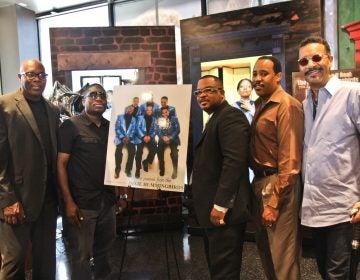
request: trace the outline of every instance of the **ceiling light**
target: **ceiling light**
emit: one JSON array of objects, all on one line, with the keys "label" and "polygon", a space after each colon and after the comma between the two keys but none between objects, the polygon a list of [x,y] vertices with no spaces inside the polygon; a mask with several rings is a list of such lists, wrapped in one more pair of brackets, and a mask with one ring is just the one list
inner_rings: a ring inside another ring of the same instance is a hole
[{"label": "ceiling light", "polygon": [[18,5],[23,7],[27,7],[27,4],[25,3],[20,2],[19,4],[18,2]]}]

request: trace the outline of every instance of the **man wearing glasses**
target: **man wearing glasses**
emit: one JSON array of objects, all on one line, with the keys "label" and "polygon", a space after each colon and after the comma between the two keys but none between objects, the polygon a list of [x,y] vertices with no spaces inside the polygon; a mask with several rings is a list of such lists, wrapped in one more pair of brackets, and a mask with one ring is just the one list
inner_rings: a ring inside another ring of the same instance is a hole
[{"label": "man wearing glasses", "polygon": [[199,79],[195,93],[194,94],[201,109],[210,115],[199,143],[195,146],[192,180],[192,188],[195,214],[200,225],[204,230],[204,237],[206,254],[211,277],[212,280],[236,280],[240,279],[241,262],[246,223],[249,213],[250,191],[248,169],[248,162],[250,127],[245,115],[240,111],[228,104],[225,98],[222,81],[217,76],[207,75]]},{"label": "man wearing glasses", "polygon": [[303,103],[305,118],[305,131],[303,165],[303,173],[304,190],[301,214],[302,224],[311,228],[313,235],[318,268],[323,279],[349,279],[352,225],[348,222],[360,222],[360,213],[350,217],[348,212],[353,208],[359,208],[360,194],[360,144],[359,140],[360,126],[360,83],[340,81],[330,70],[333,60],[328,43],[322,37],[309,37],[300,42],[299,55],[299,67],[310,87]]},{"label": "man wearing glasses", "polygon": [[[59,132],[58,177],[59,185],[64,202],[69,244],[71,248],[71,260],[72,274],[71,279],[93,279],[92,274],[93,269],[95,279],[104,279],[111,271],[109,260],[109,252],[115,237],[115,205],[116,201],[114,189],[109,186],[104,186],[104,181],[109,125],[109,121],[102,116],[107,104],[107,96],[103,87],[98,84],[92,84],[85,90],[83,100],[84,112],[65,121],[61,126]],[[93,259],[93,268],[91,264]]]},{"label": "man wearing glasses", "polygon": [[44,67],[40,61],[33,59],[22,62],[18,76],[21,84],[20,90],[0,97],[0,248],[2,263],[0,274],[0,279],[25,279],[25,260],[30,240],[32,247],[32,279],[55,279],[56,264],[55,253],[55,241],[57,210],[56,172],[56,159],[57,149],[56,132],[59,122],[59,111],[42,96],[46,83],[46,75]]}]

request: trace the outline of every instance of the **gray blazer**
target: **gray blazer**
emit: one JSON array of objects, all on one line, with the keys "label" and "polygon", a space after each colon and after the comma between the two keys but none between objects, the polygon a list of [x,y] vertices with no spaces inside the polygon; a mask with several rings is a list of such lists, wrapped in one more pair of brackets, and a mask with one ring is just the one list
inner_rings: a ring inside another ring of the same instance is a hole
[{"label": "gray blazer", "polygon": [[[42,207],[45,195],[47,178],[47,161],[45,149],[36,121],[28,104],[23,95],[22,89],[15,92],[10,93],[0,97],[0,210],[0,218],[4,218],[2,209],[18,201],[23,205],[26,217],[26,221],[33,221],[37,219]],[[45,100],[45,105],[48,116],[52,149],[52,171],[55,177],[56,171],[57,144],[56,137],[57,130],[59,123],[59,114],[57,108],[49,102]]]},{"label": "gray blazer", "polygon": [[214,204],[229,208],[228,212],[225,216],[225,222],[230,225],[238,224],[244,222],[249,218],[250,210],[250,190],[248,170],[249,145],[250,127],[244,114],[224,101],[216,110],[207,124],[200,140],[195,149],[192,183],[192,187],[194,207],[199,224],[203,227],[212,227],[210,220],[210,213]]}]

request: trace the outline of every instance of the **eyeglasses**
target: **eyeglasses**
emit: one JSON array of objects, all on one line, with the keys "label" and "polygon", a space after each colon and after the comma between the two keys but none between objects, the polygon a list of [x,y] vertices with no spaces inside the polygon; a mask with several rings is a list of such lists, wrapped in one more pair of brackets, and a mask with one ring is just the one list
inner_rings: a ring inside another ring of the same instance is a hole
[{"label": "eyeglasses", "polygon": [[197,96],[201,95],[203,93],[208,94],[212,94],[220,90],[222,90],[222,88],[215,88],[211,87],[207,87],[203,89],[199,89],[193,92],[194,95]]},{"label": "eyeglasses", "polygon": [[88,93],[85,97],[95,100],[98,96],[101,100],[106,100],[107,98],[107,94],[104,92],[92,92]]},{"label": "eyeglasses", "polygon": [[49,75],[44,72],[34,73],[36,72],[23,72],[19,74],[24,76],[30,80],[36,79],[34,78],[37,77],[41,80],[45,80],[47,77]]},{"label": "eyeglasses", "polygon": [[329,56],[327,55],[316,54],[311,57],[304,57],[298,60],[298,62],[300,66],[304,66],[308,65],[309,61],[311,60],[315,63],[316,63],[320,62],[323,58],[324,57]]}]

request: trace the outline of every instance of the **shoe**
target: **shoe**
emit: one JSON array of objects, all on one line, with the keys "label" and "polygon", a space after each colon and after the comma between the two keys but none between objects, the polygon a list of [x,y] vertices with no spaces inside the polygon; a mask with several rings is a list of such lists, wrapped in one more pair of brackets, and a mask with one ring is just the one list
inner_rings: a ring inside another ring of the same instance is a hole
[{"label": "shoe", "polygon": [[172,179],[176,179],[177,177],[177,171],[174,170],[171,177]]},{"label": "shoe", "polygon": [[142,163],[143,164],[143,168],[145,172],[148,172],[148,163],[145,159]]},{"label": "shoe", "polygon": [[160,176],[164,176],[164,170],[161,170],[159,174]]},{"label": "shoe", "polygon": [[126,176],[128,177],[132,177],[131,171],[126,171]]},{"label": "shoe", "polygon": [[119,178],[120,169],[117,169],[116,167],[115,171],[114,176],[115,179]]},{"label": "shoe", "polygon": [[140,176],[140,171],[138,168],[135,173],[135,178],[139,178]]}]

